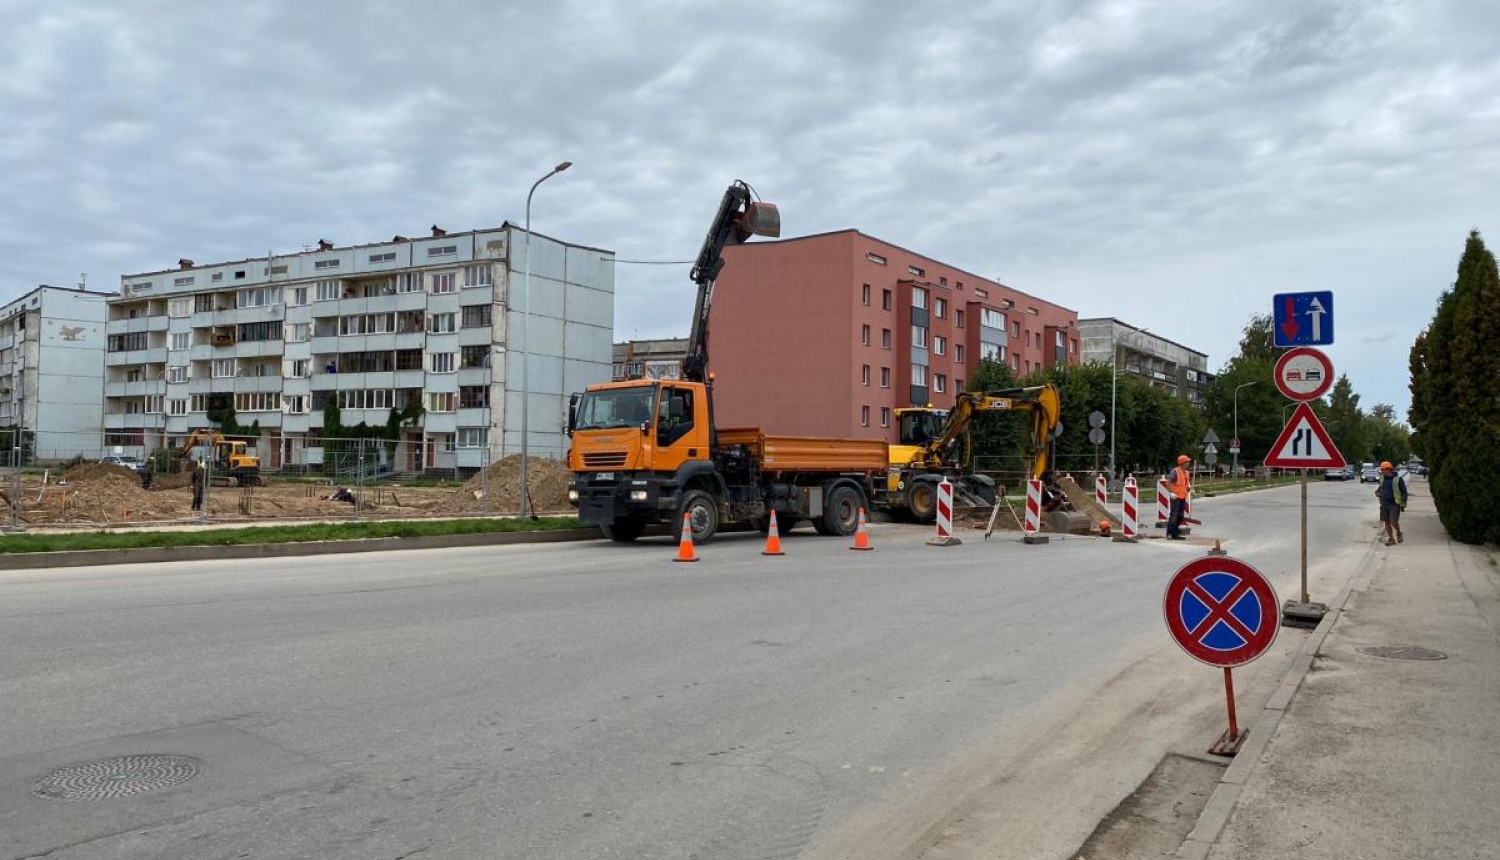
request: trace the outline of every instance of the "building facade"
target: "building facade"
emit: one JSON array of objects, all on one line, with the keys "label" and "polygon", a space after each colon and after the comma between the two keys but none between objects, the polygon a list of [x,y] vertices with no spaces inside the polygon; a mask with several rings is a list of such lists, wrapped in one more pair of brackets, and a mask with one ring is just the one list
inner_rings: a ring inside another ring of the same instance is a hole
[{"label": "building facade", "polygon": [[687,353],[688,338],[669,338],[665,339],[635,340],[615,343],[613,347],[613,365],[612,380],[617,381],[637,379],[681,379],[682,365]]},{"label": "building facade", "polygon": [[[96,459],[101,452],[102,381],[105,340],[106,301],[113,294],[43,285],[0,308],[0,428],[21,428],[28,460],[64,460],[79,456]],[[5,436],[8,447],[17,445],[14,433]]]},{"label": "building facade", "polygon": [[779,241],[751,243],[726,249],[726,266],[717,282],[711,316],[710,369],[715,377],[715,404],[719,426],[761,426],[774,433],[897,440],[895,409],[911,405],[950,406],[984,357],[1007,363],[1019,377],[1058,363],[1079,364],[1081,347],[1074,311],[852,229]]},{"label": "building facade", "polygon": [[509,224],[498,229],[449,234],[435,228],[431,237],[340,248],[321,241],[316,251],[200,266],[183,259],[174,270],[123,276],[120,295],[109,302],[104,389],[106,442],[116,445],[177,447],[191,430],[217,426],[227,411],[239,427],[258,426],[261,465],[272,470],[321,469],[325,406],[337,404],[341,427],[386,425],[393,409],[404,417],[392,470],[471,469],[521,449],[523,357],[527,364],[527,447],[533,456],[562,457],[567,393],[610,378],[613,319],[613,253],[531,234],[530,290],[523,289],[526,232]]},{"label": "building facade", "polygon": [[1082,353],[1084,363],[1098,362],[1117,366],[1126,373],[1171,392],[1175,396],[1201,406],[1206,392],[1216,377],[1207,370],[1207,355],[1155,334],[1113,318],[1093,318],[1078,320],[1083,342]]}]

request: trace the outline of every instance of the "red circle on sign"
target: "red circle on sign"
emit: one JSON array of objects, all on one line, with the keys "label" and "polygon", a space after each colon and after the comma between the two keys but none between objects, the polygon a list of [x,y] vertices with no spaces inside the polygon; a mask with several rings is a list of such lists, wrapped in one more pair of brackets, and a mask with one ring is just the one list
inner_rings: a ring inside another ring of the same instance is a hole
[{"label": "red circle on sign", "polygon": [[1164,617],[1170,633],[1179,646],[1197,660],[1216,667],[1236,667],[1252,662],[1274,643],[1279,627],[1279,604],[1273,587],[1256,569],[1241,561],[1227,557],[1204,557],[1190,562],[1175,573],[1167,585],[1163,606]]},{"label": "red circle on sign", "polygon": [[[1277,360],[1273,375],[1276,386],[1281,393],[1292,400],[1303,401],[1315,400],[1326,394],[1333,384],[1333,368],[1330,360],[1322,351],[1309,347],[1295,347],[1282,354]],[[1300,391],[1291,387],[1285,374],[1289,372],[1289,365],[1293,360],[1311,358],[1320,366],[1322,379],[1316,388],[1306,391]]]}]

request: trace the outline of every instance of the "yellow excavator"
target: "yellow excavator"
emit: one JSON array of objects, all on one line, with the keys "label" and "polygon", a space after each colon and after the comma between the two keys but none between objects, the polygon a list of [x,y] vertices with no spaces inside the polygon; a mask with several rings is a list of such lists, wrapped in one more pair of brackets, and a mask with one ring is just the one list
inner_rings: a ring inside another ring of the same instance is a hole
[{"label": "yellow excavator", "polygon": [[194,448],[202,447],[212,451],[210,478],[219,486],[259,486],[265,484],[260,472],[259,456],[248,453],[247,443],[239,440],[229,440],[216,430],[207,429],[192,431],[175,454],[180,465],[189,459]]},{"label": "yellow excavator", "polygon": [[918,521],[929,522],[935,519],[937,484],[947,478],[954,486],[955,506],[990,506],[996,501],[996,485],[990,477],[972,472],[970,423],[977,414],[992,412],[1024,412],[1030,415],[1030,432],[1026,444],[1030,478],[1038,477],[1048,466],[1048,444],[1060,422],[1060,396],[1054,385],[1044,385],[984,392],[961,392],[951,410],[915,406],[896,410],[900,431],[900,443],[889,447],[888,497],[899,502]]}]

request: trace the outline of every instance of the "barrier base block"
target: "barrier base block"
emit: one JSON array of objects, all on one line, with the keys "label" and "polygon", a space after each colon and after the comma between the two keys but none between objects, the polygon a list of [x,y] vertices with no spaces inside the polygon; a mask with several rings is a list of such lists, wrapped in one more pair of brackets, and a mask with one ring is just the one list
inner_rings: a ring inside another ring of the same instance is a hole
[{"label": "barrier base block", "polygon": [[926,545],[930,546],[945,547],[961,545],[962,541],[958,538],[953,536],[939,538],[935,537],[927,540]]},{"label": "barrier base block", "polygon": [[1282,626],[1306,629],[1315,629],[1329,610],[1326,604],[1314,602],[1305,603],[1288,599],[1284,603],[1282,609]]},{"label": "barrier base block", "polygon": [[1049,536],[1038,534],[1025,534],[1022,539],[1023,544],[1032,545],[1046,544],[1049,543]]},{"label": "barrier base block", "polygon": [[1138,542],[1137,538],[1132,537],[1128,537],[1122,534],[1112,537],[1112,542],[1119,543],[1136,543]]}]

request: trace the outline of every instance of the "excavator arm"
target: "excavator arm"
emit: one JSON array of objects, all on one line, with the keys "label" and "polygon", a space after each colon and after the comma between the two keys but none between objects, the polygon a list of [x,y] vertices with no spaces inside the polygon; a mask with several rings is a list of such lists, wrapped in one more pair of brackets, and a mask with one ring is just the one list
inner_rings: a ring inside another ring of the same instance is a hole
[{"label": "excavator arm", "polygon": [[742,244],[751,236],[779,237],[780,233],[779,211],[774,204],[753,200],[752,191],[745,182],[736,179],[726,190],[689,276],[699,286],[686,356],[683,361],[683,379],[694,382],[707,382],[709,318],[712,304],[714,284],[725,263],[722,253],[726,246]]},{"label": "excavator arm", "polygon": [[[963,392],[959,394],[946,422],[936,436],[923,445],[912,463],[914,467],[931,469],[966,465],[969,461],[970,425],[976,414],[987,412],[1027,412],[1030,417],[1030,432],[1027,447],[1032,470],[1030,477],[1039,476],[1047,468],[1047,441],[1060,421],[1060,397],[1056,388],[1049,384],[1038,386],[983,392]],[[963,450],[955,456],[955,449],[961,442]]]}]

